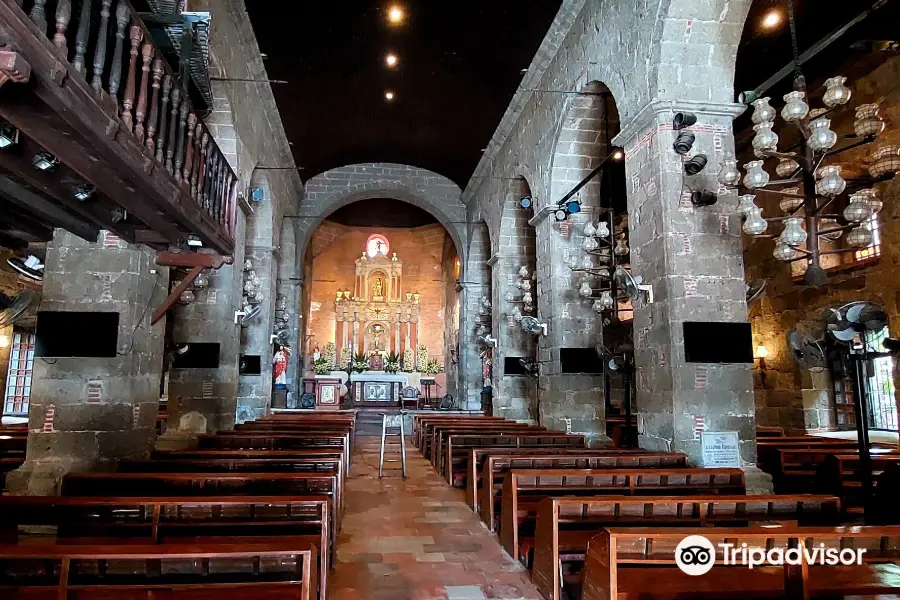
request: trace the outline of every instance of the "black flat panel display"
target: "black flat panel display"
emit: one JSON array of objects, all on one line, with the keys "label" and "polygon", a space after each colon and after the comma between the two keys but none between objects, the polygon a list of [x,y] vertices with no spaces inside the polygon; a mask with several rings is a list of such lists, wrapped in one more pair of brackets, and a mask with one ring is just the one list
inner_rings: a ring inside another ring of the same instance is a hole
[{"label": "black flat panel display", "polygon": [[50,358],[76,357],[85,358],[103,358],[116,356],[119,330],[119,312],[94,312],[38,311],[35,335],[35,356]]},{"label": "black flat panel display", "polygon": [[219,368],[219,362],[220,344],[216,343],[189,343],[185,352],[180,353],[176,351],[173,355],[172,367],[176,369],[201,368]]},{"label": "black flat panel display", "polygon": [[561,348],[560,352],[561,372],[565,374],[602,374],[604,368],[603,361],[594,348]]},{"label": "black flat panel display", "polygon": [[751,329],[751,324],[745,323],[698,322],[683,322],[685,358],[687,363],[753,363],[753,351]]},{"label": "black flat panel display", "polygon": [[525,375],[527,374],[525,369],[521,362],[520,357],[504,357],[504,375]]}]

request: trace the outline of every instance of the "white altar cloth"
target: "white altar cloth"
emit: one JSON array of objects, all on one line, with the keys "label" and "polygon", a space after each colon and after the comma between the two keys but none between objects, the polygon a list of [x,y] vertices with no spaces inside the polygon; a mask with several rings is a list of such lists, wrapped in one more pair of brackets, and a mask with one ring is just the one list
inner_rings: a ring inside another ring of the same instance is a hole
[{"label": "white altar cloth", "polygon": [[360,373],[351,373],[350,378],[351,382],[361,381],[368,382],[378,382],[401,383],[404,387],[408,385],[409,379],[408,374],[404,373],[399,373],[393,374],[382,371],[367,371]]}]

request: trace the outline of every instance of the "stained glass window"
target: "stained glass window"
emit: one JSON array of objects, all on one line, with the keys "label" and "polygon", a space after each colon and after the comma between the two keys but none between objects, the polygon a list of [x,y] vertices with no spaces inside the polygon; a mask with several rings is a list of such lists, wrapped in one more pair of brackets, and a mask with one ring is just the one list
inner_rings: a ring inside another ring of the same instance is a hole
[{"label": "stained glass window", "polygon": [[374,258],[380,255],[387,256],[389,251],[389,244],[386,238],[381,235],[376,234],[369,237],[366,244],[366,253],[369,258]]}]

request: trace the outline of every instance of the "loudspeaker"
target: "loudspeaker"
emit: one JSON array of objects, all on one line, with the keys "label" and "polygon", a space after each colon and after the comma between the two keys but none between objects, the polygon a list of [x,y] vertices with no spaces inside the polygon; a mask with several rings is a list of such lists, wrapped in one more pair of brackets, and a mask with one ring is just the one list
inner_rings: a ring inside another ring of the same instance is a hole
[{"label": "loudspeaker", "polygon": [[316,403],[315,401],[315,397],[312,393],[306,392],[300,396],[299,407],[302,409],[310,409],[315,408]]}]

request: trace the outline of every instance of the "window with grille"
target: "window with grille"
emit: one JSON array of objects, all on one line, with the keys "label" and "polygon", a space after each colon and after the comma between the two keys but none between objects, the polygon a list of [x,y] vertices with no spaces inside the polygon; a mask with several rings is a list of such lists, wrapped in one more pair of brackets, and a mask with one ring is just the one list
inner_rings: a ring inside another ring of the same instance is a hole
[{"label": "window with grille", "polygon": [[4,408],[3,414],[11,416],[27,416],[31,389],[35,339],[33,334],[15,329],[10,350],[10,358],[6,384]]},{"label": "window with grille", "polygon": [[870,429],[898,430],[898,418],[893,377],[893,358],[889,355],[884,355],[883,341],[889,334],[889,329],[885,326],[882,330],[866,332],[865,337],[866,348],[867,352],[881,355],[869,360],[866,369],[866,379],[869,425]]},{"label": "window with grille", "polygon": [[861,261],[879,257],[881,254],[881,237],[880,224],[877,215],[873,215],[866,224],[872,233],[872,244],[868,247],[856,251],[854,255],[856,261]]}]

